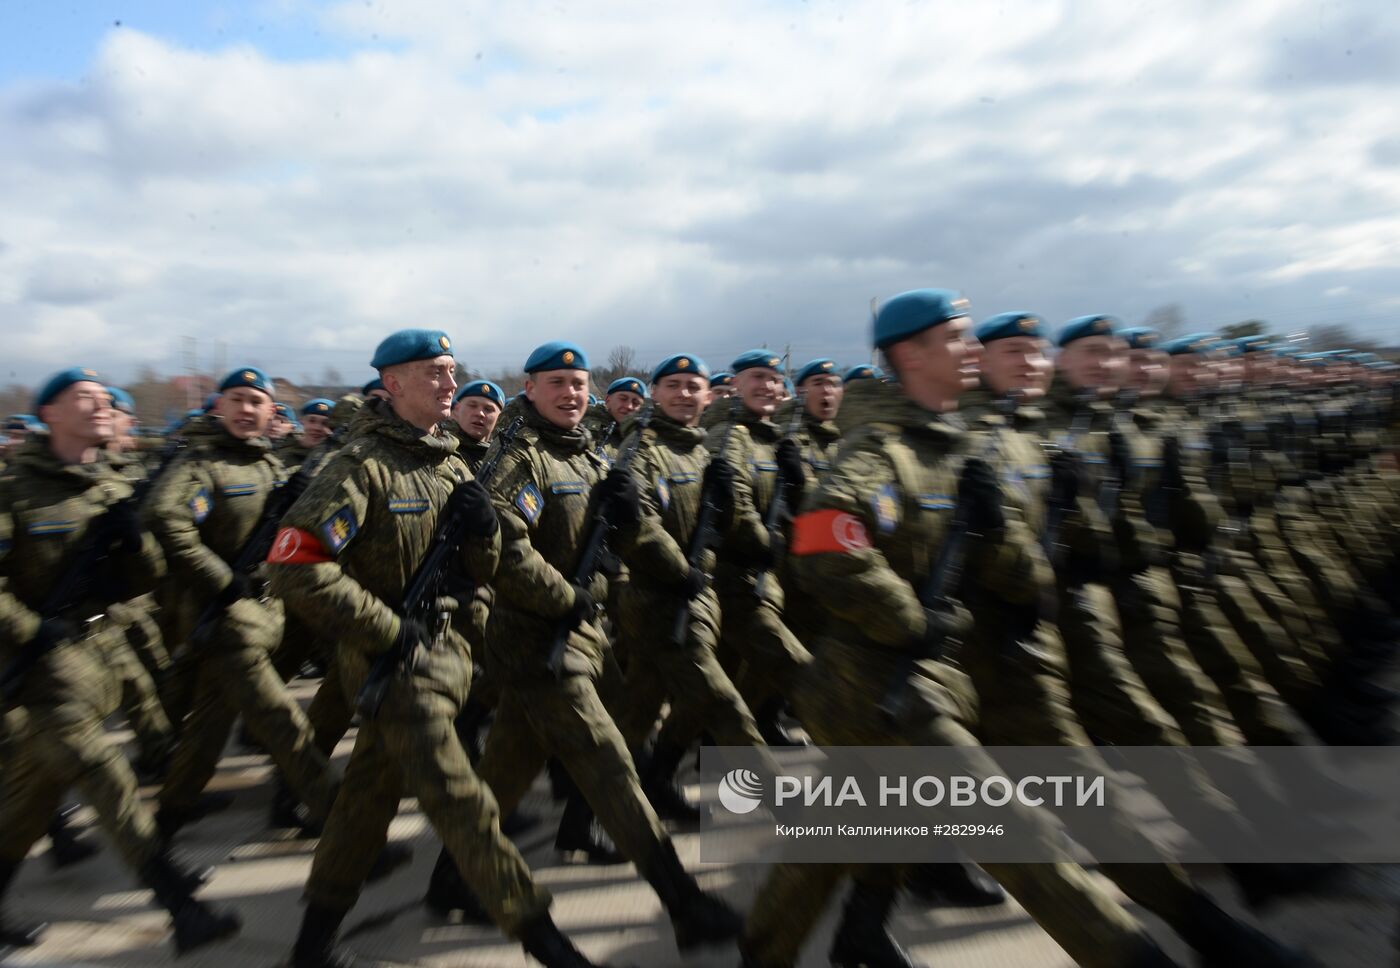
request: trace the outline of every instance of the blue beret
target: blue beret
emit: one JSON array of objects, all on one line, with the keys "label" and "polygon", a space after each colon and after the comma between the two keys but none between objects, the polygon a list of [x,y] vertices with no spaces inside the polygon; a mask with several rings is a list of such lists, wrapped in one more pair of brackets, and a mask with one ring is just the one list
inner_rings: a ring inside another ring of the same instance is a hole
[{"label": "blue beret", "polygon": [[496,384],[487,380],[475,380],[464,384],[457,392],[452,400],[454,405],[465,397],[471,396],[485,398],[495,403],[499,407],[504,408],[505,402],[503,390]]},{"label": "blue beret", "polygon": [[838,370],[835,361],[828,358],[819,358],[809,362],[800,368],[794,378],[795,383],[799,385],[808,378],[817,375],[835,374]]},{"label": "blue beret", "polygon": [[1058,332],[1055,341],[1057,346],[1064,347],[1070,343],[1082,338],[1105,335],[1115,335],[1118,323],[1115,317],[1099,314],[1076,317],[1064,324]]},{"label": "blue beret", "polygon": [[334,407],[334,401],[324,398],[315,398],[305,403],[299,412],[303,415],[317,415],[329,417]]},{"label": "blue beret", "polygon": [[551,341],[540,346],[530,354],[524,365],[524,372],[528,374],[545,371],[567,369],[588,371],[590,368],[585,352],[575,344],[567,341]]},{"label": "blue beret", "polygon": [[364,385],[361,389],[361,395],[367,397],[373,392],[377,390],[386,390],[381,378],[376,377]]},{"label": "blue beret", "polygon": [[35,411],[49,403],[57,396],[73,384],[81,382],[102,382],[94,369],[81,367],[71,367],[53,375],[40,389],[35,397],[34,406]]},{"label": "blue beret", "polygon": [[451,341],[443,331],[423,329],[405,329],[391,334],[378,345],[370,365],[379,371],[389,366],[451,354]]},{"label": "blue beret", "polygon": [[1116,335],[1127,342],[1130,349],[1160,349],[1161,335],[1159,331],[1150,327],[1140,326],[1136,327],[1129,327],[1117,330]]},{"label": "blue beret", "polygon": [[[234,388],[247,387],[259,390],[271,396],[273,392],[272,382],[263,371],[255,367],[243,367],[230,372],[220,384],[218,389],[220,393]],[[206,408],[211,407],[218,396],[212,393],[210,398],[206,400]]]},{"label": "blue beret", "polygon": [[714,381],[705,362],[700,358],[691,354],[677,354],[662,361],[651,373],[650,382],[655,385],[663,377],[675,374],[696,375],[709,381],[709,386],[715,386]]},{"label": "blue beret", "polygon": [[135,414],[134,400],[128,392],[121,388],[108,386],[107,389],[112,398],[112,406],[116,409],[128,414]]},{"label": "blue beret", "polygon": [[28,414],[13,414],[6,420],[5,430],[29,432],[43,426],[41,422],[34,415]]},{"label": "blue beret", "polygon": [[881,368],[872,364],[859,364],[848,369],[843,377],[843,381],[847,383],[857,380],[866,379],[884,379],[884,373]]},{"label": "blue beret", "polygon": [[647,398],[646,388],[639,377],[622,377],[612,382],[607,388],[605,397],[610,396],[616,392],[630,392],[642,397]]},{"label": "blue beret", "polygon": [[711,388],[734,385],[734,376],[731,372],[725,371],[720,371],[710,376],[710,384]]},{"label": "blue beret", "polygon": [[732,371],[736,374],[745,370],[755,368],[769,368],[783,374],[782,360],[779,355],[767,349],[753,349],[742,354],[733,361]]},{"label": "blue beret", "polygon": [[1256,334],[1239,338],[1234,341],[1234,345],[1238,348],[1241,353],[1249,353],[1269,349],[1270,338],[1266,335],[1262,334]]},{"label": "blue beret", "polygon": [[1176,338],[1165,343],[1160,348],[1171,356],[1202,352],[1208,349],[1213,349],[1218,342],[1218,336],[1210,332],[1200,332]]},{"label": "blue beret", "polygon": [[285,403],[274,403],[274,410],[276,415],[286,418],[290,421],[293,420],[293,412],[291,406]]},{"label": "blue beret", "polygon": [[979,342],[986,343],[1002,339],[1024,336],[1036,338],[1045,338],[1045,324],[1043,318],[1033,313],[1017,311],[998,314],[977,325],[975,335]]},{"label": "blue beret", "polygon": [[594,394],[590,393],[589,396],[589,406],[595,406],[601,403],[598,397]]},{"label": "blue beret", "polygon": [[1356,363],[1368,364],[1378,360],[1377,354],[1370,352],[1357,352],[1350,354],[1349,358],[1351,362]]},{"label": "blue beret", "polygon": [[907,291],[893,296],[880,306],[873,323],[873,341],[875,346],[882,349],[913,336],[922,331],[952,319],[969,316],[969,302],[952,290],[930,288]]},{"label": "blue beret", "polygon": [[184,416],[185,421],[201,416],[207,412],[201,409],[193,409],[187,410]]}]

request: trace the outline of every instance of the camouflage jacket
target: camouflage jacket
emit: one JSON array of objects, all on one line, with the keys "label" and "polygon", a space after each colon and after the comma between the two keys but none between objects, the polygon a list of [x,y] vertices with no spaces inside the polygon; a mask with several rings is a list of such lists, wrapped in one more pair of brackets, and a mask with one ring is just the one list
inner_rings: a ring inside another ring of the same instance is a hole
[{"label": "camouflage jacket", "polygon": [[317,449],[304,447],[300,442],[300,438],[294,434],[289,434],[284,438],[273,445],[274,452],[282,463],[287,478],[292,477]]},{"label": "camouflage jacket", "polygon": [[[428,434],[400,419],[386,400],[374,399],[354,417],[346,443],[286,515],[268,561],[272,588],[305,623],[338,644],[343,686],[352,693],[366,677],[371,657],[392,648],[400,628],[399,611],[408,583],[428,549],[440,512],[456,485],[472,476],[456,451],[456,439],[440,431]],[[466,541],[459,563],[462,577],[479,584],[490,581],[500,555],[500,536]],[[470,678],[463,680],[455,663],[439,671],[433,662],[425,667],[426,688],[461,702]],[[468,656],[467,644],[457,632],[450,630],[442,662]]]},{"label": "camouflage jacket", "polygon": [[[49,447],[47,435],[36,435],[16,452],[0,478],[0,653],[7,659],[35,636],[41,620],[38,612],[55,583],[59,581],[92,521],[109,507],[132,494],[132,484],[104,460],[84,465],[62,463]],[[107,573],[93,582],[94,599],[80,604],[79,614],[67,616],[77,621],[105,612],[111,605],[151,591],[166,568],[156,540],[147,532],[138,554],[124,554],[116,550],[106,562]],[[100,621],[89,628],[89,632],[106,631]]]},{"label": "camouflage jacket", "polygon": [[721,587],[734,591],[755,584],[757,573],[752,564],[755,555],[769,548],[770,538],[763,522],[774,496],[777,477],[776,448],[783,430],[771,420],[761,417],[741,405],[736,414],[731,412],[710,427],[707,442],[713,457],[723,446],[726,458],[735,470],[734,507],[734,525],[719,548],[716,576]]},{"label": "camouflage jacket", "polygon": [[[595,452],[592,437],[582,426],[566,431],[548,422],[522,397],[517,411],[526,419],[511,448],[503,455],[490,488],[501,522],[501,559],[493,585],[497,596],[487,624],[485,665],[490,675],[502,682],[545,677],[548,673],[548,658],[560,621],[573,609],[575,594],[570,585],[591,525],[591,490],[608,471],[607,462]],[[598,675],[605,639],[597,621],[585,621],[570,634],[564,669],[570,672]],[[596,602],[606,601],[607,581],[598,574],[590,590]]]}]

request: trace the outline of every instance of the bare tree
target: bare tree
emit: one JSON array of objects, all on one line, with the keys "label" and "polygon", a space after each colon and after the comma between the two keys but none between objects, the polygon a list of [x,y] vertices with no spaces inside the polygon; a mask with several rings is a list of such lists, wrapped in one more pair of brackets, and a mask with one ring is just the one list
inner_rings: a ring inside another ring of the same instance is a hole
[{"label": "bare tree", "polygon": [[1267,324],[1260,320],[1248,320],[1224,326],[1220,331],[1223,338],[1228,339],[1237,339],[1264,334],[1267,330]]},{"label": "bare tree", "polygon": [[1155,329],[1165,337],[1180,335],[1185,332],[1187,324],[1180,304],[1172,303],[1153,308],[1145,318],[1142,325]]},{"label": "bare tree", "polygon": [[1373,351],[1380,347],[1374,341],[1358,336],[1352,328],[1345,324],[1323,324],[1308,330],[1310,349],[1318,351],[1340,349],[1352,349],[1366,351]]}]

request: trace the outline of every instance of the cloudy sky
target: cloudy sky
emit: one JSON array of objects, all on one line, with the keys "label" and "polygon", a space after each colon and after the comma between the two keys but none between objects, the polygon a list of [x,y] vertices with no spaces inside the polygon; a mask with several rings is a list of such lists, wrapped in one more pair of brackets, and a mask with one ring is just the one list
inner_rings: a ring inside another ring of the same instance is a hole
[{"label": "cloudy sky", "polygon": [[0,381],[30,382],[61,365],[90,362],[126,379],[143,363],[176,373],[191,346],[199,368],[255,362],[296,380],[334,367],[348,380],[366,379],[372,346],[390,329],[416,324],[446,329],[472,368],[516,367],[537,342],[573,337],[598,357],[627,342],[647,361],[684,349],[720,364],[759,342],[851,362],[866,356],[870,298],[928,284],[963,289],[978,316],[1025,308],[1054,320],[1106,311],[1136,323],[1155,307],[1174,302],[1201,328],[1258,317],[1286,330],[1342,322],[1375,339],[1400,340],[1400,4],[1312,0],[995,2],[464,2],[460,0],[181,0],[4,0],[0,27]]}]

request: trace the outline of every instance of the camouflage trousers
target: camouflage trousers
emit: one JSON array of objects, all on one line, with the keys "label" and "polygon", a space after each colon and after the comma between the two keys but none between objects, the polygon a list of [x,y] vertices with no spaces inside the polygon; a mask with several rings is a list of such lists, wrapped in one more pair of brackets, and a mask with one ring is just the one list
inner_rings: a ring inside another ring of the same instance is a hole
[{"label": "camouflage trousers", "polygon": [[720,637],[718,653],[722,666],[730,671],[739,693],[750,710],[758,709],[775,696],[787,696],[802,671],[812,660],[811,654],[784,623],[779,607],[773,601],[756,599],[752,586],[742,583],[731,588],[722,580],[720,584]]},{"label": "camouflage trousers", "polygon": [[142,754],[153,763],[162,760],[169,752],[175,741],[175,732],[159,698],[156,685],[146,666],[130,646],[128,636],[114,642],[106,657],[108,662],[121,684],[121,706],[135,735]]},{"label": "camouflage trousers", "polygon": [[0,862],[17,865],[46,830],[68,788],[76,787],[129,867],[137,870],[159,850],[152,814],[138,797],[136,776],[102,723],[120,707],[121,684],[102,654],[117,634],[110,629],[84,641],[62,644],[31,668],[19,698],[24,716],[8,715],[7,724],[21,734],[12,743],[0,786]]},{"label": "camouflage trousers", "polygon": [[315,745],[311,725],[274,668],[268,648],[281,640],[281,604],[244,600],[233,605],[217,634],[198,649],[198,668],[192,709],[181,733],[160,798],[161,806],[177,810],[193,806],[214,774],[236,718],[241,712],[249,732],[268,751],[295,795],[316,819],[327,817],[340,783],[324,754]]},{"label": "camouflage trousers", "polygon": [[[798,684],[793,700],[798,717],[817,743],[824,745],[877,746],[882,745],[949,746],[964,748],[966,756],[959,769],[974,777],[994,774],[998,769],[970,732],[944,711],[952,702],[935,694],[941,689],[920,675],[910,713],[896,725],[884,721],[877,708],[897,667],[898,658],[873,655],[830,638],[820,643],[814,663]],[[983,865],[1076,962],[1089,968],[1119,968],[1140,956],[1148,942],[1142,927],[1077,864],[1062,851],[1059,830],[1039,811],[1015,806],[1015,824],[1038,832],[1046,855],[1063,857],[1056,863]],[[795,966],[802,946],[836,889],[847,875],[865,883],[886,884],[899,873],[887,867],[807,864],[777,864],[759,890],[747,923],[742,948],[755,961],[766,966]]]},{"label": "camouflage trousers", "polygon": [[641,790],[635,765],[622,736],[597,693],[593,680],[588,675],[567,675],[560,679],[503,681],[496,713],[479,766],[480,777],[494,792],[502,814],[510,815],[551,756],[558,758],[622,854],[634,863],[643,876],[658,874],[666,834],[659,819]]},{"label": "camouflage trousers", "polygon": [[718,602],[709,591],[689,603],[684,643],[671,642],[675,612],[684,604],[678,596],[649,595],[630,585],[620,594],[618,612],[619,652],[629,656],[624,683],[625,699],[616,713],[616,724],[628,748],[637,751],[649,736],[665,701],[670,700],[670,711],[661,729],[659,741],[685,748],[703,732],[708,731],[719,745],[764,745],[751,712],[716,657]]},{"label": "camouflage trousers", "polygon": [[[517,938],[522,927],[546,913],[551,901],[549,893],[536,885],[516,846],[500,833],[498,801],[483,778],[474,772],[452,722],[469,685],[470,660],[441,646],[406,679],[395,677],[375,718],[361,722],[341,789],[317,847],[305,893],[310,902],[340,910],[351,908],[387,839],[388,829],[403,797],[414,797],[458,867],[463,878],[504,933]],[[361,685],[365,663],[342,661],[339,681],[348,702]]]}]

